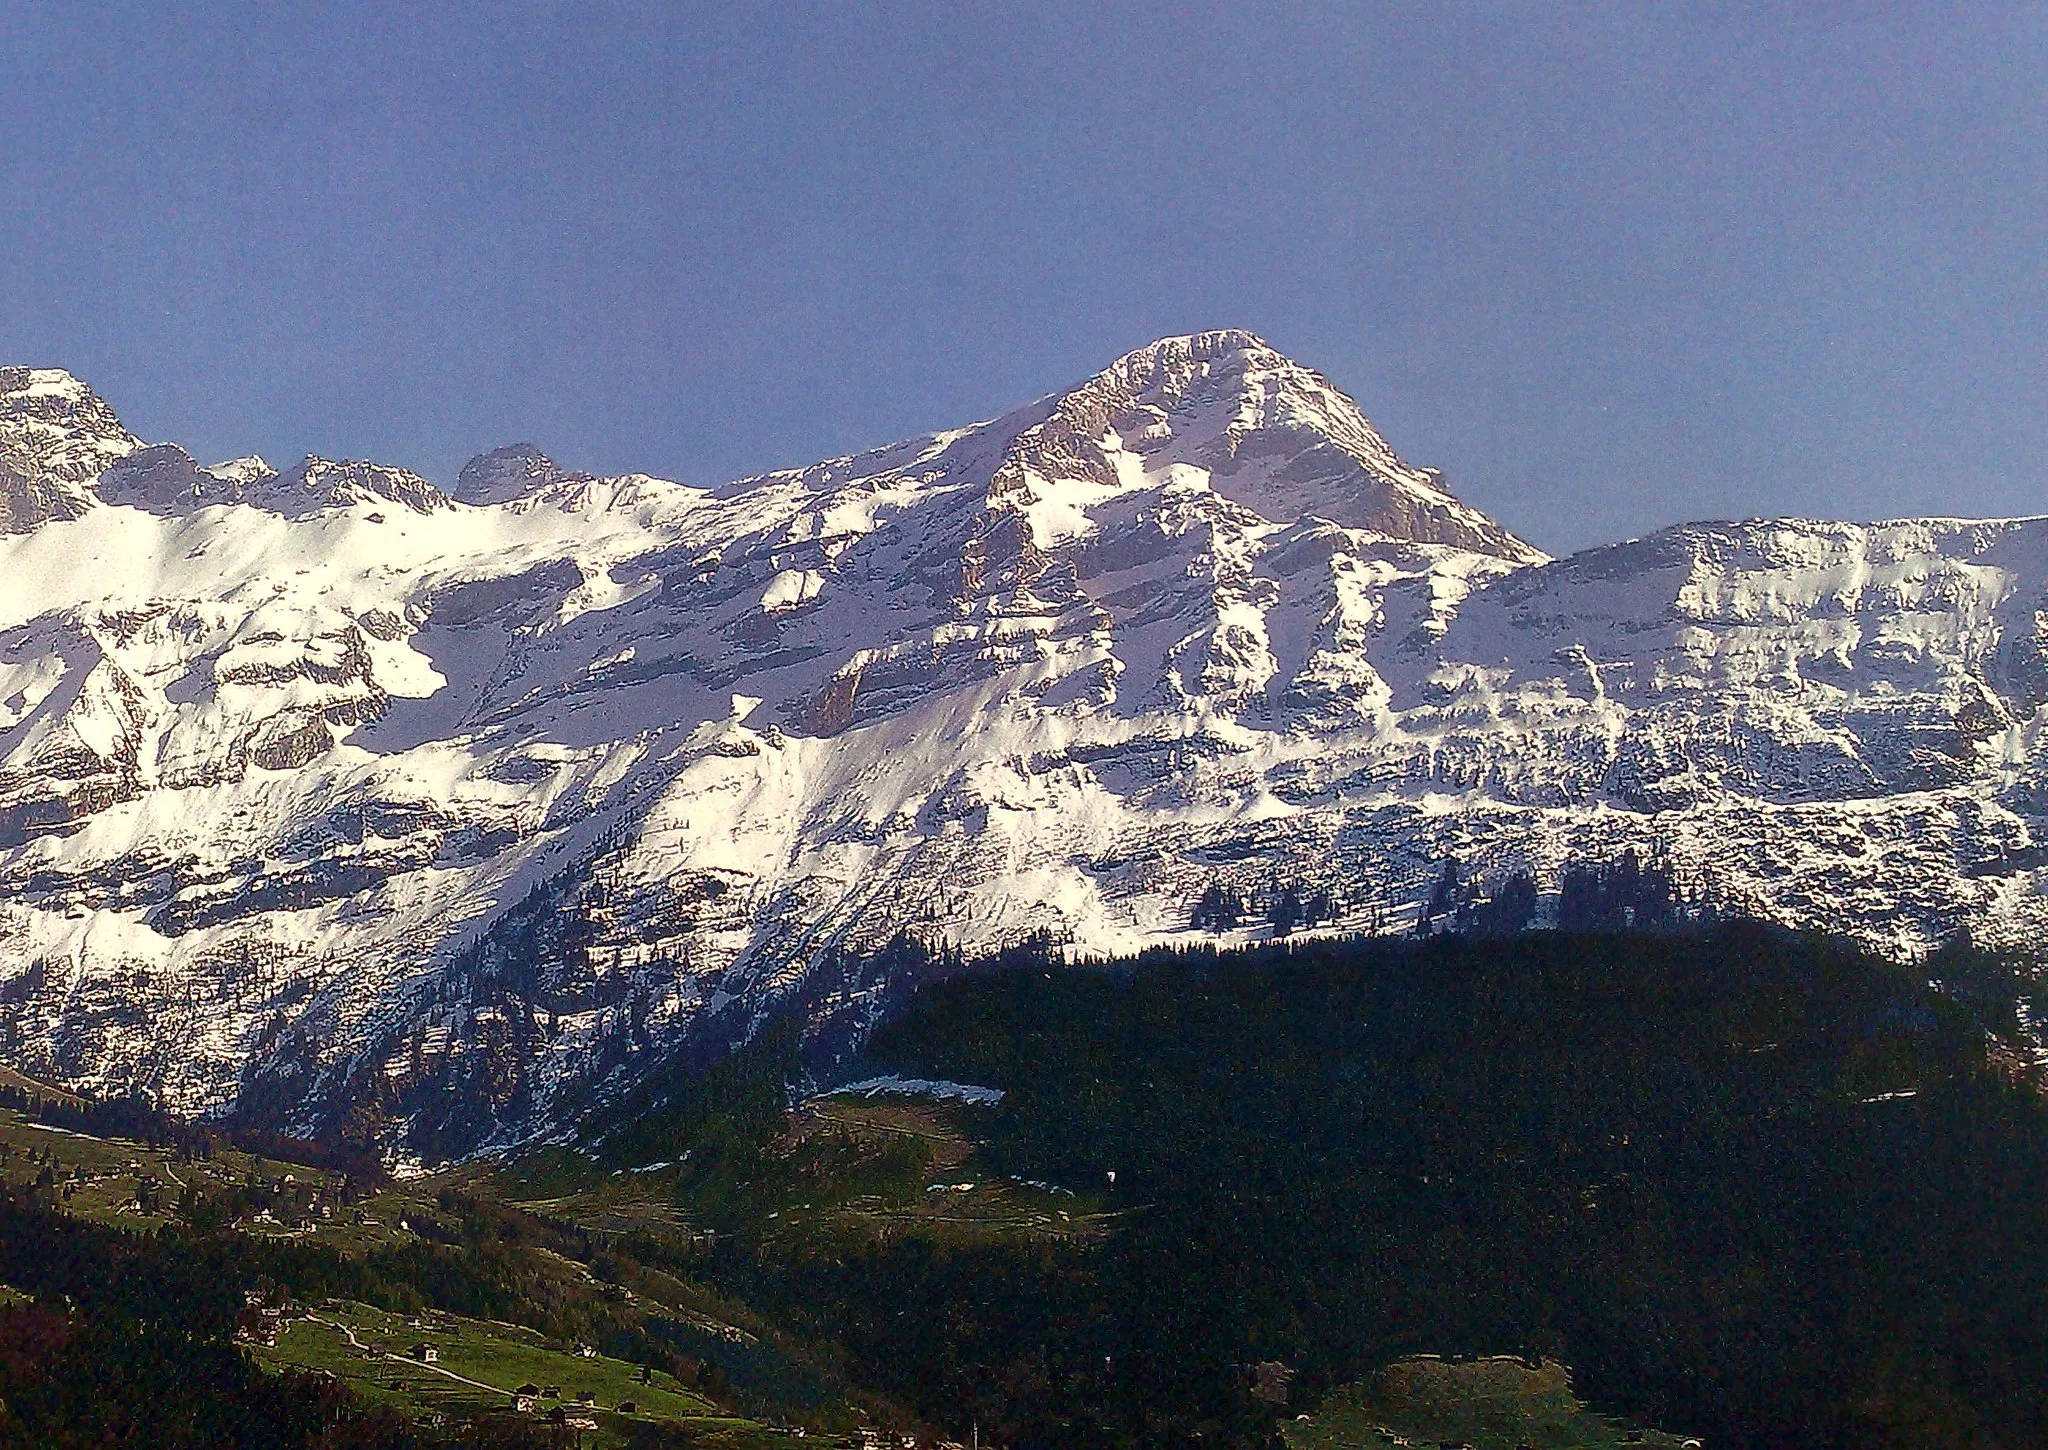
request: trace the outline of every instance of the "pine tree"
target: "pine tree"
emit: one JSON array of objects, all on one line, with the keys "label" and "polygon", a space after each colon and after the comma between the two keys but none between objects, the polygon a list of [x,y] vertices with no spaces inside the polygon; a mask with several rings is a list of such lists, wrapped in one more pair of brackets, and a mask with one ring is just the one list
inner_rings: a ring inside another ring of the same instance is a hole
[{"label": "pine tree", "polygon": [[1270,910],[1270,918],[1275,934],[1284,937],[1290,935],[1298,925],[1304,924],[1304,907],[1299,893],[1294,885],[1290,883],[1279,891]]}]

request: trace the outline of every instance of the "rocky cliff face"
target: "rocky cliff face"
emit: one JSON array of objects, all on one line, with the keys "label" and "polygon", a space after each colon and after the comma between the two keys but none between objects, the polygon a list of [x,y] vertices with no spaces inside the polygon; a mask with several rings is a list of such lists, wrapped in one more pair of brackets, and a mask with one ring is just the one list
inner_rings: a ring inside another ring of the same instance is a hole
[{"label": "rocky cliff face", "polygon": [[851,1037],[920,963],[904,938],[984,950],[1043,932],[1082,949],[1119,950],[1190,933],[1190,906],[1211,885],[1334,895],[1338,928],[1402,927],[1448,858],[1483,884],[1513,870],[1552,886],[1567,860],[1654,854],[1702,898],[1911,950],[1958,930],[2029,937],[2042,927],[2039,733],[2048,680],[2048,521],[1698,524],[1553,562],[1398,458],[1347,397],[1245,332],[1156,342],[1071,390],[986,423],[712,490],[566,472],[529,445],[496,451],[466,467],[451,496],[399,468],[309,459],[280,476],[255,459],[203,468],[174,446],[142,447],[83,385],[55,372],[0,371],[0,465],[22,480],[0,543],[0,1058],[86,1087],[142,1087],[181,1107],[366,1136],[431,1159],[529,1138],[673,1052],[715,1052],[781,1011],[801,1014],[822,1052]]},{"label": "rocky cliff face", "polygon": [[61,370],[0,366],[0,535],[24,532],[48,520],[80,517],[93,500],[90,482],[112,463],[141,448],[140,442],[127,432],[107,404],[91,389]]}]

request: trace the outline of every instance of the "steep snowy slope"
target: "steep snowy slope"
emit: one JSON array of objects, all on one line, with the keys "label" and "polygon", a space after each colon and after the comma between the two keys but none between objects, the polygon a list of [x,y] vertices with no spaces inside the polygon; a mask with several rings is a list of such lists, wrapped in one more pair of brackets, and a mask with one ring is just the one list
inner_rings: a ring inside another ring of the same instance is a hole
[{"label": "steep snowy slope", "polygon": [[983,949],[1045,931],[1085,949],[1123,949],[1188,930],[1190,905],[1211,882],[1336,888],[1351,925],[1401,922],[1447,856],[1482,874],[1654,849],[1695,889],[1744,908],[1915,947],[1966,924],[1983,934],[2038,931],[2036,718],[2048,695],[2048,522],[1695,525],[1553,563],[1395,455],[1347,397],[1245,332],[1159,341],[1068,392],[972,427],[713,490],[568,472],[525,444],[475,459],[448,495],[400,468],[310,459],[279,475],[256,459],[203,468],[175,446],[142,447],[82,385],[57,372],[0,371],[0,460],[30,482],[0,544],[0,1056],[79,1085],[146,1088],[178,1106],[351,1132],[434,1158],[530,1136],[670,1052],[713,1052],[778,1011],[800,1011],[823,1042],[853,1032],[899,979],[880,950],[902,934]]}]

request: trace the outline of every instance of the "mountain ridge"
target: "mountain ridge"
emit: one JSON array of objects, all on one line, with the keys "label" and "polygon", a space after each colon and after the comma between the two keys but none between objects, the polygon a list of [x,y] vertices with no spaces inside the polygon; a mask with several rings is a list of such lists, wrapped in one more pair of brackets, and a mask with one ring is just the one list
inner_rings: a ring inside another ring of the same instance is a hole
[{"label": "mountain ridge", "polygon": [[427,1161],[523,1142],[675,1053],[713,1052],[793,1013],[823,1061],[857,1039],[904,981],[887,962],[905,937],[976,953],[1044,935],[1089,952],[1184,938],[1204,890],[1322,892],[1341,906],[1330,930],[1411,923],[1448,860],[1478,885],[1526,875],[1550,891],[1570,861],[1653,856],[1705,902],[1912,952],[1957,934],[2023,941],[2042,928],[2040,713],[2048,703],[2048,520],[1690,523],[1553,561],[1399,457],[1348,396],[1246,331],[1223,330],[1158,340],[1065,391],[974,425],[714,488],[566,471],[530,444],[479,454],[448,490],[391,465],[308,458],[281,473],[254,459],[202,468],[178,446],[136,440],[89,387],[53,370],[0,369],[0,467],[23,470],[0,528],[0,1052],[25,1071],[101,1091],[143,1089],[183,1112],[242,1112],[297,1131],[347,1131]]}]

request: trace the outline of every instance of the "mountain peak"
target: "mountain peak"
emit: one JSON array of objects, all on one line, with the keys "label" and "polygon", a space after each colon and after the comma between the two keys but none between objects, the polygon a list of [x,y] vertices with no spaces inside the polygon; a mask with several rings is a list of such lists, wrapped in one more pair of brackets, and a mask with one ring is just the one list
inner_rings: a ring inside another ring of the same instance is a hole
[{"label": "mountain peak", "polygon": [[206,466],[202,471],[216,479],[234,486],[244,486],[265,478],[275,476],[278,472],[260,455],[250,454]]},{"label": "mountain peak", "polygon": [[23,475],[57,484],[84,484],[98,475],[109,463],[142,447],[101,397],[83,381],[61,368],[0,367],[0,463]]},{"label": "mountain peak", "polygon": [[127,506],[165,516],[175,516],[205,507],[243,502],[253,489],[278,476],[262,458],[252,455],[201,468],[186,450],[174,443],[145,447],[117,461],[102,474],[95,488],[100,500],[108,505]]},{"label": "mountain peak", "polygon": [[90,485],[110,464],[142,448],[142,443],[126,430],[112,410],[87,384],[61,368],[0,367],[0,534],[22,532],[49,520],[77,518],[92,504]]},{"label": "mountain peak", "polygon": [[226,483],[200,470],[189,454],[179,445],[169,443],[143,448],[116,461],[100,477],[97,492],[102,502],[112,505],[127,506],[162,515],[176,515],[208,504],[233,501],[234,495]]},{"label": "mountain peak", "polygon": [[327,508],[363,503],[390,502],[426,514],[447,502],[447,496],[423,477],[402,468],[361,460],[334,460],[309,454],[283,474],[251,479],[243,494],[244,501],[296,519]]},{"label": "mountain peak", "polygon": [[531,442],[503,446],[472,458],[461,470],[452,497],[461,503],[482,506],[513,501],[555,484],[588,479],[589,475],[565,471]]},{"label": "mountain peak", "polygon": [[23,366],[0,367],[0,399],[11,399],[17,395],[28,396],[55,397],[75,400],[94,395],[88,385],[67,370],[60,368],[35,368]]},{"label": "mountain peak", "polygon": [[1277,524],[1311,517],[1412,542],[1451,545],[1521,563],[1538,563],[1546,556],[1452,494],[1436,471],[1412,466],[1400,458],[1352,400],[1325,377],[1291,360],[1250,330],[1221,329],[1163,338],[1131,352],[1053,401],[1051,415],[1019,436],[1009,453],[1017,477],[1092,478],[1107,484],[1137,475],[1162,477],[1175,467],[1202,469],[1215,492]]},{"label": "mountain peak", "polygon": [[1153,368],[1164,366],[1197,364],[1238,353],[1259,354],[1278,362],[1287,360],[1261,336],[1247,329],[1223,328],[1165,336],[1127,352],[1105,371]]}]

